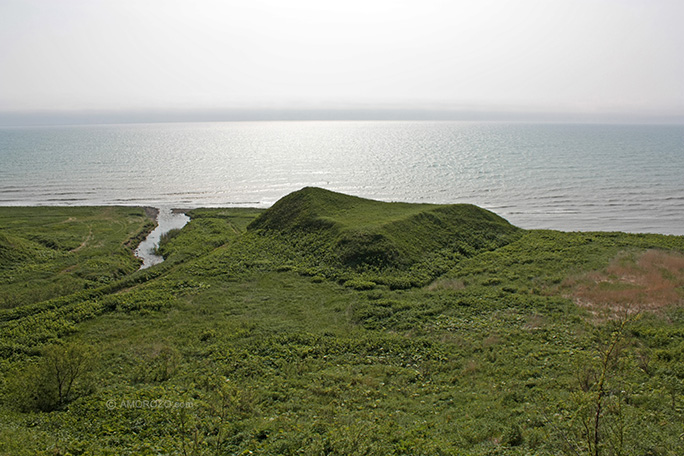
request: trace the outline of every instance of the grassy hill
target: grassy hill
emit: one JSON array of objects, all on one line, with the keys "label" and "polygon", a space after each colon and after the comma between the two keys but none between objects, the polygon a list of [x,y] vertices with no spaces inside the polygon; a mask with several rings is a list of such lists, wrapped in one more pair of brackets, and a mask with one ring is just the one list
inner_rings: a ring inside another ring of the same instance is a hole
[{"label": "grassy hill", "polygon": [[441,205],[380,202],[342,194],[318,188],[308,187],[284,197],[250,224],[248,229],[294,236],[302,235],[319,236],[323,242],[310,241],[305,248],[314,249],[317,256],[321,256],[331,264],[357,268],[372,267],[381,268],[410,266],[445,248],[471,254],[483,249],[498,247],[507,243],[518,230],[500,217],[490,212],[472,205]]},{"label": "grassy hill", "polygon": [[[27,208],[0,208],[4,297],[19,304],[0,309],[0,455],[77,454],[449,455],[680,454],[684,400],[684,237],[614,233],[570,233],[518,229],[490,212],[469,205],[432,205],[376,202],[309,187],[284,198],[269,209],[193,209],[190,223],[163,242],[164,263],[146,270],[120,269],[117,262],[136,264],[127,243],[145,220],[140,209]],[[86,265],[97,265],[101,281],[75,275],[62,290],[50,288]],[[48,251],[44,268],[37,260]],[[49,294],[38,296],[46,283]]]},{"label": "grassy hill", "polygon": [[295,268],[309,275],[331,279],[359,288],[372,288],[374,284],[384,284],[396,290],[425,285],[454,266],[459,261],[483,251],[499,248],[520,237],[523,232],[495,214],[475,206],[466,204],[442,205],[380,202],[342,194],[318,188],[305,188],[283,198],[256,218],[247,228],[249,232],[286,246]]}]

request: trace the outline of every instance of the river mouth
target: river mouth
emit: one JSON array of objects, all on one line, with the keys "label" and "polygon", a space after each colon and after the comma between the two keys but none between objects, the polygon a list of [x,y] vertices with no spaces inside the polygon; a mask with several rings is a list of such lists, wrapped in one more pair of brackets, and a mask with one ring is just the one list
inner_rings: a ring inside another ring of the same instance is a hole
[{"label": "river mouth", "polygon": [[174,229],[181,229],[191,220],[185,213],[173,210],[169,207],[160,207],[156,218],[157,226],[139,245],[134,252],[135,256],[143,261],[140,269],[145,269],[163,262],[164,258],[154,252],[159,244],[160,239],[162,235]]}]

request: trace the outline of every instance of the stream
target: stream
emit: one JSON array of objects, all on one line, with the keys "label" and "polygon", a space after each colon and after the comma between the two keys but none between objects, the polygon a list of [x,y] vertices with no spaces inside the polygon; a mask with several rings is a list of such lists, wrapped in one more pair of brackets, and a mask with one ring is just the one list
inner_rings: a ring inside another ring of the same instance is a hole
[{"label": "stream", "polygon": [[179,229],[185,226],[191,220],[188,216],[181,212],[175,212],[169,207],[160,207],[157,217],[157,227],[148,235],[146,239],[139,244],[134,253],[136,257],[140,258],[143,262],[140,269],[148,268],[164,261],[163,257],[155,253],[156,246],[158,247],[161,236],[166,233],[174,229]]}]

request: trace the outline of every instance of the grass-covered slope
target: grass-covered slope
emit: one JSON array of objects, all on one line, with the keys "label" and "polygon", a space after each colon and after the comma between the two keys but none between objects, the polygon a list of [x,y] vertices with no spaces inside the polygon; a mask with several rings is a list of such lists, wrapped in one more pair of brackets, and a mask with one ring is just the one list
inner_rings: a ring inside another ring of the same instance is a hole
[{"label": "grass-covered slope", "polygon": [[332,265],[356,268],[405,268],[421,261],[445,249],[465,255],[471,255],[481,250],[499,247],[513,239],[519,230],[497,215],[473,205],[441,205],[380,202],[342,194],[318,188],[307,187],[284,197],[257,218],[248,228],[252,230],[279,234],[289,238],[304,238],[307,242],[298,242],[299,246]]},{"label": "grass-covered slope", "polygon": [[[22,271],[22,282],[0,289],[11,299],[61,281],[99,255],[99,274],[115,278],[106,285],[0,310],[0,455],[235,455],[597,455],[681,455],[684,405],[684,237],[614,233],[568,233],[510,228],[488,212],[463,207],[377,203],[309,188],[266,211],[228,208],[193,210],[189,225],[163,241],[164,263],[142,271],[121,274],[106,258],[117,258],[127,231],[116,234],[106,228],[127,225],[138,209],[109,212],[102,207],[83,214],[79,208],[59,208],[62,223],[49,224],[50,211],[5,212],[0,207],[0,219],[22,229],[3,229],[5,250],[22,258],[2,273]],[[343,263],[341,238],[359,230],[381,234],[409,265],[398,262],[382,266]],[[47,262],[50,268],[39,268],[33,254],[48,252],[34,242],[42,236],[67,249]],[[485,226],[480,237],[504,238],[480,249],[473,234]],[[424,242],[424,256],[411,249],[411,242]],[[304,209],[286,211],[288,200]]]},{"label": "grass-covered slope", "polygon": [[80,207],[72,208],[50,207],[8,207],[0,209],[0,309],[20,306],[106,285],[138,269],[140,261],[134,257],[132,251],[154,226],[154,222],[142,208],[112,207]]}]

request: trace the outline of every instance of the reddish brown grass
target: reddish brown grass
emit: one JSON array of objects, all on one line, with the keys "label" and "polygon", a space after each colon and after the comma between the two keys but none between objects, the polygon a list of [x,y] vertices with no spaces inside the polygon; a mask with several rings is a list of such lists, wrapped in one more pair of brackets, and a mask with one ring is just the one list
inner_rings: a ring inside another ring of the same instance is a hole
[{"label": "reddish brown grass", "polygon": [[447,278],[437,279],[426,288],[430,291],[443,290],[461,290],[465,288],[465,285],[463,281],[459,279]]},{"label": "reddish brown grass", "polygon": [[668,306],[684,304],[684,255],[658,250],[649,250],[639,255],[620,254],[616,257],[605,270],[590,272],[578,277],[567,279],[562,286],[569,291],[567,295],[575,300],[577,305],[586,308],[595,316],[605,318],[613,318],[641,312],[657,312]]}]

